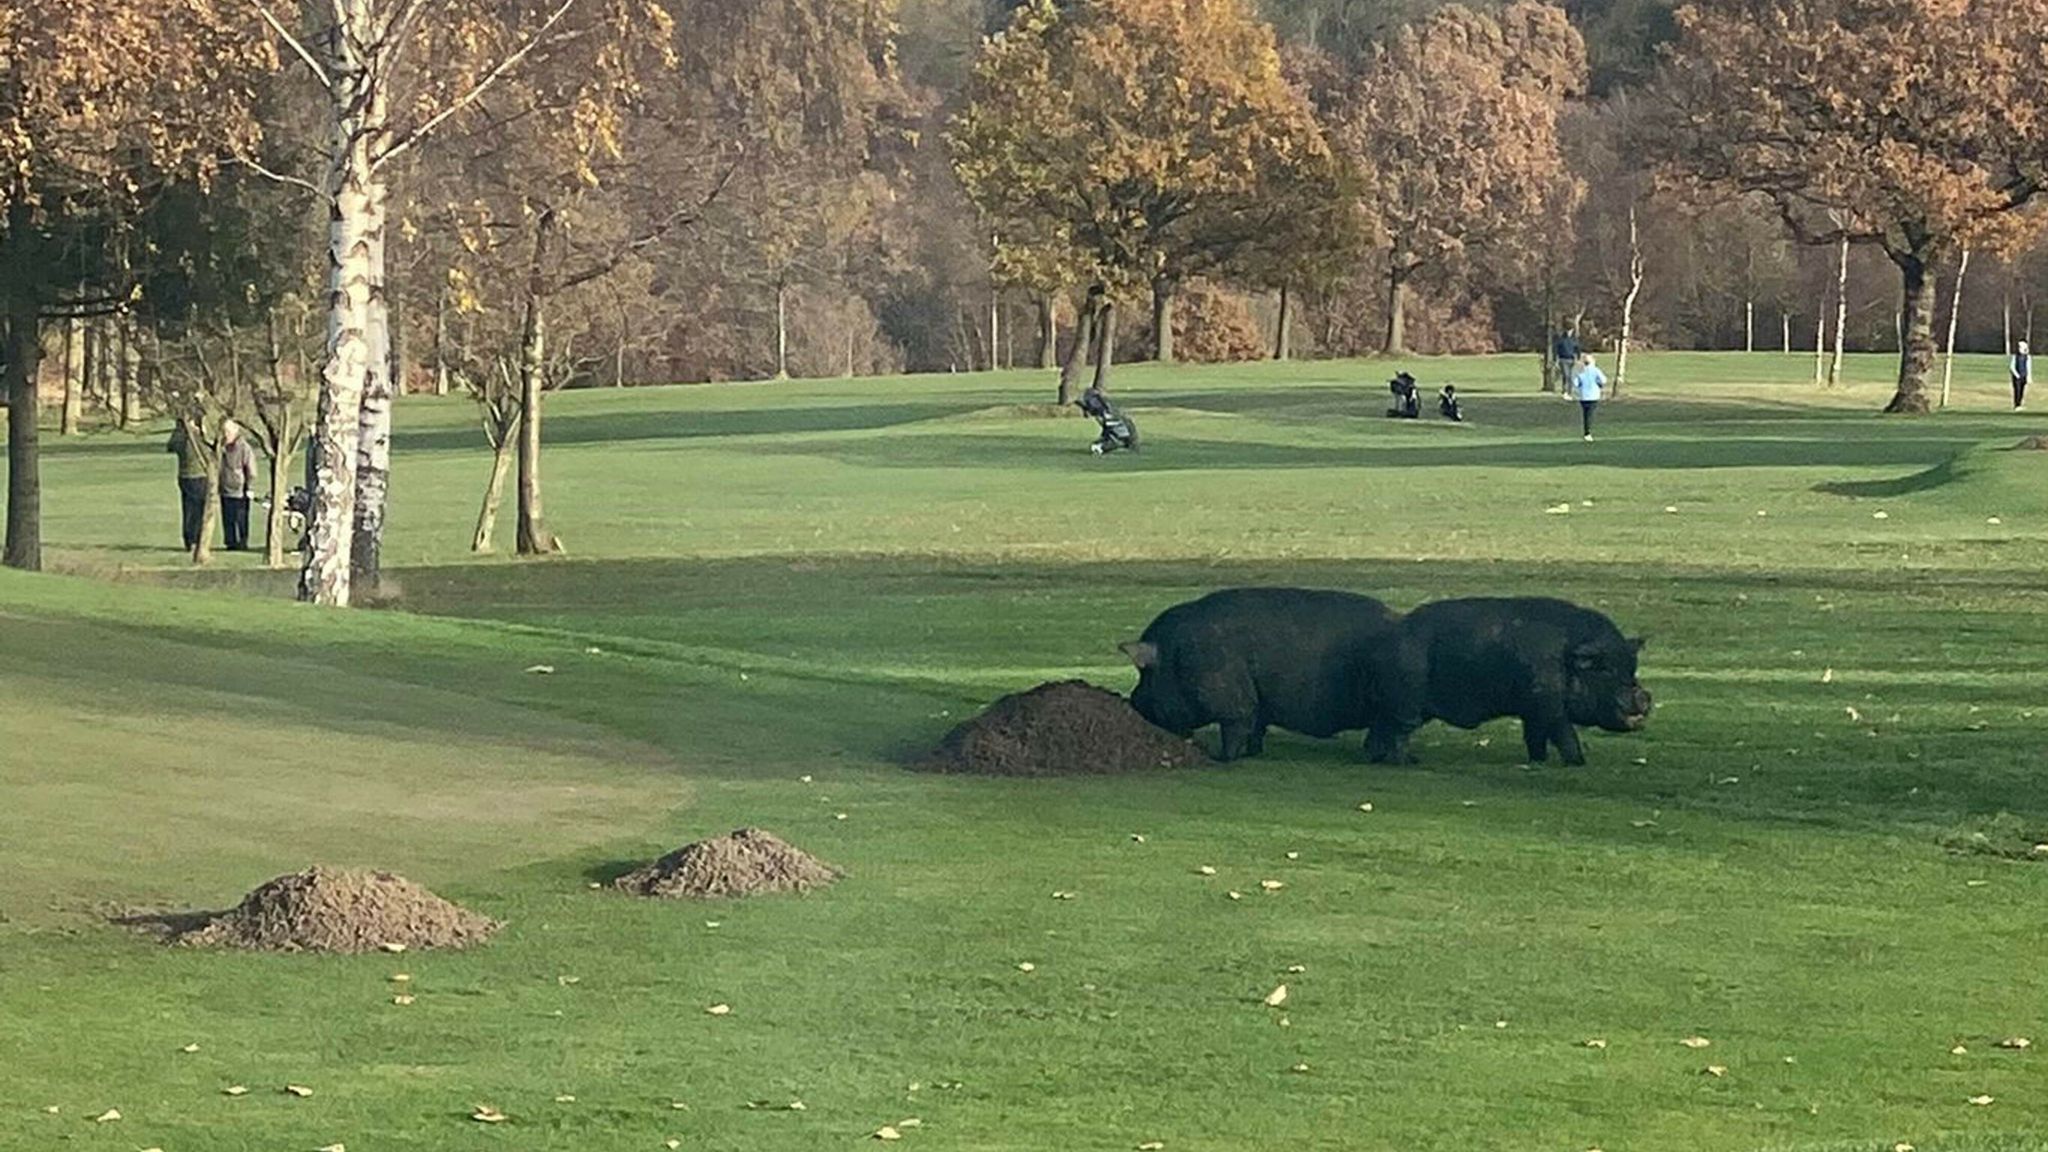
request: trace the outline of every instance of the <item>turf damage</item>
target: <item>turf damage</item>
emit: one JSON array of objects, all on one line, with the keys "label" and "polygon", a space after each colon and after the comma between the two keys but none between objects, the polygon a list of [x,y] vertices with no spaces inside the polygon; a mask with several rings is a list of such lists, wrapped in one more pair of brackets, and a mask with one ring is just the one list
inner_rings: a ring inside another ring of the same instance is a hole
[{"label": "turf damage", "polygon": [[[485,942],[500,926],[496,921],[461,907],[400,876],[382,871],[317,867],[278,877],[254,889],[235,908],[219,913],[153,918],[168,943],[184,946],[278,952],[314,952],[344,954],[468,948]],[[128,922],[148,925],[151,918],[131,918]]]}]

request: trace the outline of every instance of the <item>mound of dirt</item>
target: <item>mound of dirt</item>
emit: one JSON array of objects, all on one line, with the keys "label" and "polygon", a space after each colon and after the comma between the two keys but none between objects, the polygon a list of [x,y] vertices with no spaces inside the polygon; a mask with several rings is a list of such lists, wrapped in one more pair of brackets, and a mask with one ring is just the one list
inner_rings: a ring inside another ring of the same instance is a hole
[{"label": "mound of dirt", "polygon": [[2016,447],[2021,450],[2042,451],[2048,451],[2048,436],[2031,436],[2021,441]]},{"label": "mound of dirt", "polygon": [[726,898],[785,892],[802,892],[830,884],[841,877],[842,873],[768,832],[755,828],[742,828],[730,834],[690,844],[614,881],[615,888],[642,896],[669,898]]},{"label": "mound of dirt", "polygon": [[182,945],[293,952],[361,953],[420,949],[460,949],[484,942],[500,926],[494,921],[460,907],[399,876],[379,871],[318,867],[279,877],[255,889],[234,909],[174,929],[169,940]]},{"label": "mound of dirt", "polygon": [[953,729],[921,766],[940,772],[1006,776],[1117,774],[1190,767],[1206,760],[1198,745],[1149,724],[1123,697],[1080,681],[1050,683],[997,700],[978,716]]}]

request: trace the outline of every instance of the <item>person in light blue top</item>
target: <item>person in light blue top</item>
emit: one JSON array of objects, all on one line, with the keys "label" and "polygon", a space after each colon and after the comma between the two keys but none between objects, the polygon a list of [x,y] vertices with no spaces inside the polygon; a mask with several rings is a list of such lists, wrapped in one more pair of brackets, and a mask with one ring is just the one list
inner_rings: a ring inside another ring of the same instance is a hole
[{"label": "person in light blue top", "polygon": [[2009,369],[2014,411],[2023,410],[2027,390],[2031,376],[2031,356],[2028,342],[2020,341],[2010,361]]},{"label": "person in light blue top", "polygon": [[1598,367],[1591,353],[1585,353],[1580,358],[1571,379],[1571,394],[1578,400],[1582,413],[1583,440],[1590,442],[1593,438],[1592,432],[1595,410],[1603,396],[1609,380]]}]

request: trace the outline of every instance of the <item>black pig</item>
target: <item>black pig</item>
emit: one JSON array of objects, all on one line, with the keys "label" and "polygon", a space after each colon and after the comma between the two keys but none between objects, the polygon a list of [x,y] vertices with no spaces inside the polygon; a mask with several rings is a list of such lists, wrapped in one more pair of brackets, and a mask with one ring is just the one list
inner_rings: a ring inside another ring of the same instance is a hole
[{"label": "black pig", "polygon": [[1625,638],[1608,616],[1551,598],[1475,598],[1438,601],[1415,609],[1401,621],[1396,642],[1383,647],[1377,677],[1383,708],[1368,737],[1367,756],[1375,763],[1408,760],[1407,736],[1431,718],[1469,729],[1501,716],[1519,716],[1530,761],[1542,763],[1553,745],[1568,766],[1586,762],[1575,725],[1590,725],[1618,733],[1641,730],[1651,709],[1651,697],[1636,679],[1641,640]]},{"label": "black pig", "polygon": [[1375,711],[1371,677],[1375,658],[1398,618],[1379,600],[1343,592],[1290,588],[1226,589],[1166,610],[1147,627],[1140,640],[1122,646],[1141,673],[1131,703],[1150,723],[1184,736],[1212,722],[1220,726],[1222,760],[1259,755],[1269,725],[1320,738],[1367,726]]}]

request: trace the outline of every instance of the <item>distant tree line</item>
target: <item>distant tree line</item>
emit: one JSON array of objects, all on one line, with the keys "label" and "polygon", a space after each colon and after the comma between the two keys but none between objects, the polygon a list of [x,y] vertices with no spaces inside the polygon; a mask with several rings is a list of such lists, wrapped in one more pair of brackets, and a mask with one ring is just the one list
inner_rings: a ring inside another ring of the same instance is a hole
[{"label": "distant tree line", "polygon": [[502,500],[513,500],[519,552],[552,552],[540,471],[546,395],[566,386],[1029,367],[1056,369],[1059,400],[1121,361],[1540,350],[1563,327],[1592,347],[1747,348],[1812,356],[1817,383],[1837,379],[1842,348],[1898,352],[1897,412],[1935,406],[1938,351],[2003,349],[2032,333],[2048,269],[2036,201],[2048,173],[2048,73],[2036,58],[2048,0],[1511,0],[160,0],[19,0],[0,8],[0,361],[10,413],[6,563],[40,565],[39,413],[46,393],[57,433],[169,416],[203,440],[233,414],[313,495],[300,594],[333,605],[374,588],[380,565],[394,398],[407,390],[471,396],[493,465],[482,475],[474,547],[494,548]]}]

